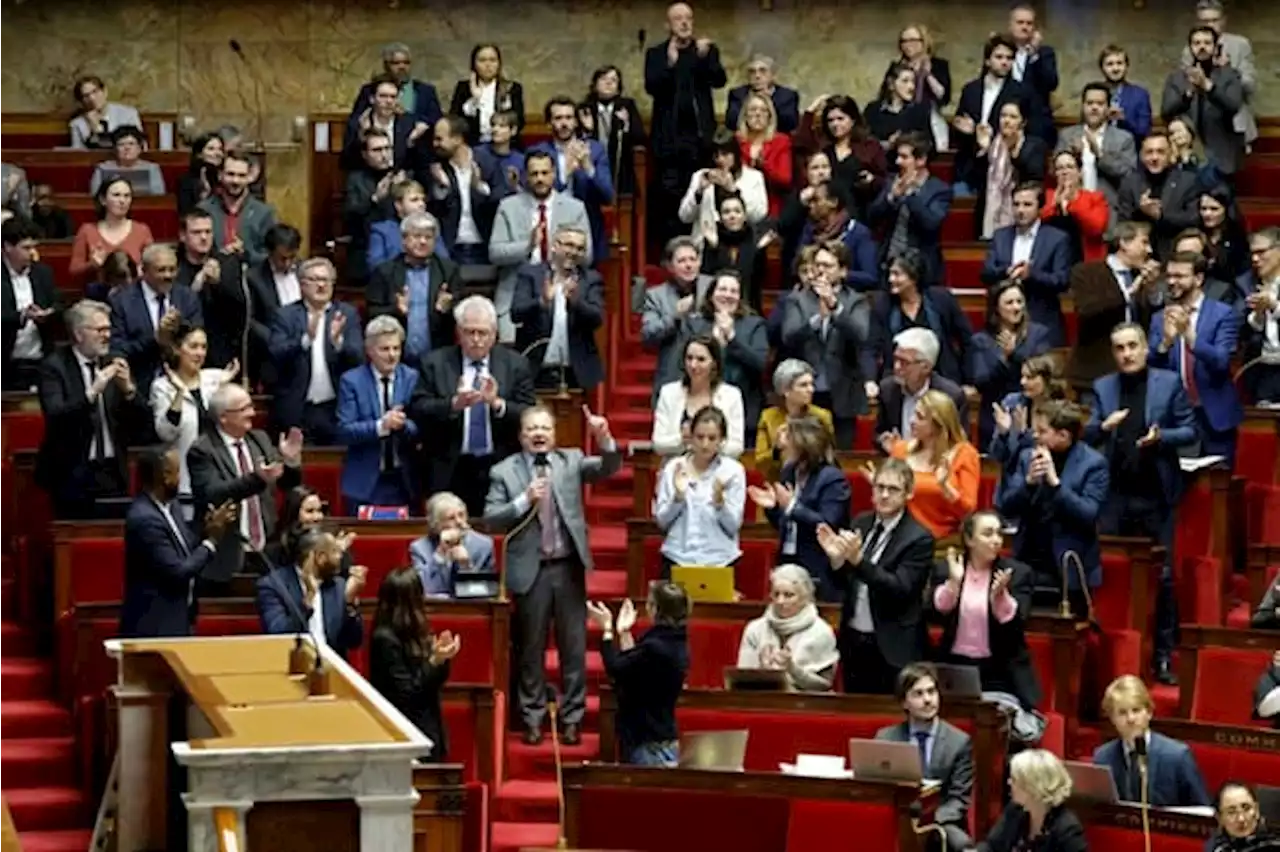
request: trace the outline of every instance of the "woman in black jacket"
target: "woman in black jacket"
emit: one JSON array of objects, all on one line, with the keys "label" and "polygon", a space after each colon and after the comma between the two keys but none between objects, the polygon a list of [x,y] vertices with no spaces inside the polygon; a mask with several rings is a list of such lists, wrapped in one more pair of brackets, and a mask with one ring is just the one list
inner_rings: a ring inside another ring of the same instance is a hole
[{"label": "woman in black jacket", "polygon": [[371,643],[369,667],[371,684],[433,743],[426,760],[434,762],[443,762],[447,755],[447,743],[441,708],[441,691],[449,675],[450,662],[460,650],[460,638],[447,630],[433,636],[430,630],[424,605],[424,592],[420,576],[413,567],[403,567],[387,575],[380,587]]},{"label": "woman in black jacket", "polygon": [[225,155],[224,141],[217,133],[206,133],[196,138],[191,145],[191,156],[188,171],[179,178],[177,190],[178,212],[180,217],[195,209],[199,203],[210,196],[219,184],[219,170]]},{"label": "woman in black jacket", "polygon": [[494,43],[477,44],[471,52],[469,78],[457,81],[448,113],[466,118],[468,123],[467,143],[472,146],[491,141],[491,119],[496,112],[515,112],[517,124],[510,146],[515,150],[523,150],[521,135],[526,120],[522,86],[519,82],[508,79],[503,72],[503,63],[500,48]]},{"label": "woman in black jacket", "polygon": [[1072,791],[1072,781],[1060,760],[1050,752],[1031,748],[1012,757],[1009,766],[1010,801],[984,841],[977,845],[978,852],[1086,852],[1089,848],[1081,821],[1064,805]]},{"label": "woman in black jacket", "polygon": [[[309,528],[325,525],[329,518],[329,507],[316,490],[306,485],[299,485],[290,490],[286,496],[275,534],[263,549],[263,555],[270,566],[284,566],[296,564],[297,558],[295,546],[302,533]],[[349,576],[352,561],[350,546],[356,536],[353,532],[335,531],[336,536],[344,552],[339,572],[344,578]]]},{"label": "woman in black jacket", "polygon": [[688,642],[686,623],[691,605],[682,586],[669,582],[657,582],[651,586],[646,608],[652,625],[638,641],[632,635],[637,613],[630,600],[623,601],[616,622],[617,635],[615,643],[613,615],[606,605],[596,602],[588,603],[588,617],[603,630],[602,653],[605,667],[618,699],[617,728],[623,762],[638,765],[674,767],[678,761],[678,735],[675,712],[689,665]]},{"label": "woman in black jacket", "polygon": [[891,262],[888,273],[888,290],[873,293],[871,329],[869,345],[881,360],[881,377],[892,376],[894,337],[900,332],[911,327],[929,328],[938,339],[940,350],[933,372],[961,385],[969,383],[967,369],[973,333],[969,319],[948,286],[922,286],[928,271],[928,259],[916,249],[909,248]]}]

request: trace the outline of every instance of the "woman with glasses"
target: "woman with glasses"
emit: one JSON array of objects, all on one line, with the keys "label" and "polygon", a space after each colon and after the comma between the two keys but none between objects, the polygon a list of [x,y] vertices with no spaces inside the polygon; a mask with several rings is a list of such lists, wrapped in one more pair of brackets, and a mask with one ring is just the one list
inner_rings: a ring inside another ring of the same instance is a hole
[{"label": "woman with glasses", "polygon": [[1084,189],[1082,181],[1082,167],[1080,157],[1072,149],[1054,153],[1051,165],[1057,186],[1046,190],[1045,203],[1041,213],[1041,222],[1069,234],[1074,253],[1071,264],[1104,259],[1108,252],[1105,239],[1110,226],[1113,211],[1101,191]]},{"label": "woman with glasses", "polygon": [[1266,850],[1280,850],[1280,833],[1273,829],[1262,816],[1257,793],[1253,786],[1242,781],[1230,780],[1221,785],[1215,800],[1215,811],[1218,827],[1205,846],[1206,852],[1262,852]]},{"label": "woman with glasses", "polygon": [[930,129],[936,152],[946,152],[949,146],[949,126],[941,111],[951,101],[951,79],[948,60],[934,56],[934,40],[928,28],[918,23],[906,27],[901,31],[898,40],[900,56],[890,67],[909,67],[916,77],[912,101],[928,107]]}]

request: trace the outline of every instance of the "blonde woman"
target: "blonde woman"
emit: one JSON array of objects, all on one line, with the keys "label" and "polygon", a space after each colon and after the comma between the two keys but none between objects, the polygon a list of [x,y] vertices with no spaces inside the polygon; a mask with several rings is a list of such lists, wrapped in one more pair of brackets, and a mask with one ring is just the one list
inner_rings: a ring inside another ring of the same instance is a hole
[{"label": "blonde woman", "polygon": [[774,569],[770,576],[770,602],[762,616],[748,623],[742,635],[737,663],[738,668],[771,669],[784,671],[790,689],[798,691],[827,691],[831,689],[839,656],[835,634],[832,628],[821,616],[814,599],[815,587],[809,572],[798,564],[783,564]]},{"label": "blonde woman", "polygon": [[741,149],[742,161],[763,174],[769,201],[769,216],[774,219],[780,214],[784,201],[792,186],[793,180],[792,166],[793,162],[791,139],[788,135],[777,132],[777,114],[771,98],[758,93],[752,93],[745,99],[742,112],[742,121],[736,135]]},{"label": "blonde woman", "polygon": [[1037,852],[1086,852],[1089,848],[1081,822],[1065,805],[1071,794],[1072,781],[1061,761],[1050,752],[1040,749],[1031,749],[1019,753],[1012,758],[1009,769],[1010,802],[985,840],[976,847],[981,852],[1014,852],[1033,849]]},{"label": "blonde woman", "polygon": [[979,452],[968,439],[954,403],[949,396],[939,390],[928,390],[917,403],[910,424],[911,440],[898,438],[891,433],[882,436],[883,448],[892,457],[905,460],[915,473],[915,491],[908,506],[914,518],[939,539],[953,535],[959,531],[964,518],[976,509],[980,476]]}]

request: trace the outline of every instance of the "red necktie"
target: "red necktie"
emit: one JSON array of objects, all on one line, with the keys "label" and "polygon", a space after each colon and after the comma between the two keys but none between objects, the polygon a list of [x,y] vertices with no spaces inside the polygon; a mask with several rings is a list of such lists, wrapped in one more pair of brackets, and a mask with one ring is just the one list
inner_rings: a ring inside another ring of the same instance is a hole
[{"label": "red necktie", "polygon": [[1195,357],[1191,347],[1184,338],[1181,342],[1183,358],[1182,367],[1184,381],[1190,401],[1194,405],[1200,405],[1200,398],[1194,372],[1195,364]]},{"label": "red necktie", "polygon": [[538,226],[540,235],[540,239],[539,243],[542,263],[550,263],[547,206],[545,202],[539,204]]},{"label": "red necktie", "polygon": [[[250,544],[256,550],[261,550],[265,544],[265,535],[261,510],[260,498],[256,495],[245,500],[248,515]],[[247,475],[254,472],[243,441],[236,441],[238,466],[242,475]]]}]

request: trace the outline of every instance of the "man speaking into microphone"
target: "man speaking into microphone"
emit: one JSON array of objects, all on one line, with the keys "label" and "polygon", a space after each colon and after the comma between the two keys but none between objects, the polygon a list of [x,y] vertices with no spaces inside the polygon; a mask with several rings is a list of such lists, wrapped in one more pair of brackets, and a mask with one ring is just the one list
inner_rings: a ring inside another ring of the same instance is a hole
[{"label": "man speaking into microphone", "polygon": [[559,708],[561,739],[567,746],[579,743],[586,700],[586,602],[585,573],[593,568],[582,496],[582,485],[608,477],[620,469],[622,460],[606,419],[582,406],[587,428],[602,454],[588,457],[579,449],[556,449],[555,418],[549,409],[540,405],[528,408],[521,414],[519,439],[522,451],[491,467],[484,519],[492,532],[506,532],[505,582],[514,599],[518,681],[516,690],[526,744],[535,745],[542,741],[547,702],[544,670],[547,632],[553,618],[564,693]]}]

